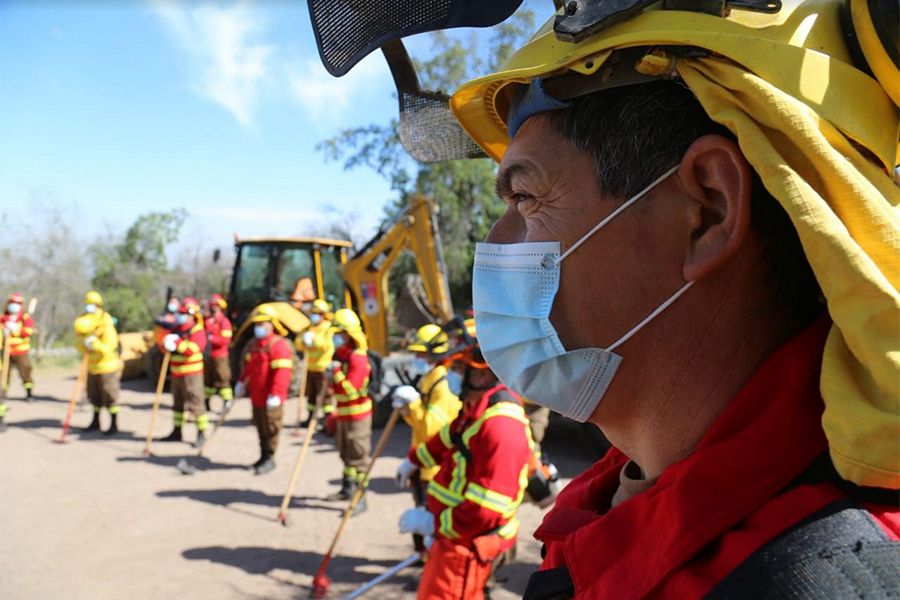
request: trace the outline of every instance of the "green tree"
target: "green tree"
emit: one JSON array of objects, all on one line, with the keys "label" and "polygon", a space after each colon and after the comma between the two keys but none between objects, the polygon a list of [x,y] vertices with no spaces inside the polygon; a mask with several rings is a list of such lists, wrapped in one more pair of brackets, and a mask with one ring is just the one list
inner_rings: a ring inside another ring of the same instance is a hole
[{"label": "green tree", "polygon": [[[475,243],[484,239],[491,224],[503,211],[502,202],[494,196],[493,186],[496,167],[489,159],[466,160],[427,164],[416,163],[406,155],[400,143],[397,118],[386,124],[374,124],[344,130],[334,137],[320,143],[317,147],[327,158],[343,161],[345,169],[369,167],[387,178],[398,195],[385,209],[386,219],[393,220],[407,205],[411,194],[423,194],[434,199],[439,207],[439,225],[452,299],[458,311],[471,305],[471,271]],[[425,60],[414,60],[422,89],[449,91],[475,76],[494,70],[505,61],[533,30],[533,13],[523,9],[510,20],[493,28],[485,48],[475,34],[462,35],[437,32],[430,34],[433,53]],[[396,294],[415,267],[411,257],[403,257],[391,273],[391,290]]]},{"label": "green tree", "polygon": [[118,319],[118,329],[123,332],[145,330],[165,300],[165,282],[169,271],[166,253],[168,246],[176,241],[187,216],[185,211],[180,209],[167,212],[153,212],[139,216],[119,241],[110,244],[100,243],[91,247],[94,269],[92,284],[103,296],[107,310]]}]

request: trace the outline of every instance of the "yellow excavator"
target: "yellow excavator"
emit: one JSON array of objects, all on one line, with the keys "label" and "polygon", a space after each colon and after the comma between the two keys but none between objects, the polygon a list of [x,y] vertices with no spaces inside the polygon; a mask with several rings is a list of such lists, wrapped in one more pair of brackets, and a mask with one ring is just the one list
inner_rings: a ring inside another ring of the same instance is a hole
[{"label": "yellow excavator", "polygon": [[301,311],[302,305],[318,298],[325,299],[336,308],[351,307],[359,314],[368,338],[370,348],[382,355],[389,353],[388,308],[388,276],[391,268],[406,250],[414,255],[421,286],[411,288],[410,298],[428,322],[447,322],[453,314],[436,217],[436,208],[431,200],[418,195],[396,221],[384,227],[362,248],[350,258],[351,242],[321,238],[259,238],[235,240],[237,254],[229,294],[229,312],[235,328],[233,348],[242,349],[249,336],[248,316],[262,304],[271,304],[291,332],[296,335],[310,324]]}]

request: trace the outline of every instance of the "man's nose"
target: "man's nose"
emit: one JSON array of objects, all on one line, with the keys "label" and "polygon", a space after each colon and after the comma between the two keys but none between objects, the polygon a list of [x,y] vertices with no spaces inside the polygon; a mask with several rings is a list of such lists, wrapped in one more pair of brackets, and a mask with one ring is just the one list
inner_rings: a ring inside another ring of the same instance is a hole
[{"label": "man's nose", "polygon": [[509,206],[505,212],[494,224],[486,237],[485,241],[490,243],[505,244],[516,243],[525,241],[527,232],[524,221],[514,206]]}]

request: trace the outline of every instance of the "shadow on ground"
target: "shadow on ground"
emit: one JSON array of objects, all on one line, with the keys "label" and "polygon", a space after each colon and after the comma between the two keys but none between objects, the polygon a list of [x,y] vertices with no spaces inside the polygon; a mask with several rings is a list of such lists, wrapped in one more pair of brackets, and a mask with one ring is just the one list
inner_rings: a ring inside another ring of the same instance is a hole
[{"label": "shadow on ground", "polygon": [[[182,556],[189,560],[204,560],[240,569],[249,574],[256,575],[266,575],[275,570],[283,570],[305,575],[312,576],[319,568],[322,562],[323,556],[317,553],[261,547],[241,547],[209,546],[189,549],[183,552]],[[353,584],[362,584],[373,578],[382,570],[395,565],[397,561],[374,560],[366,557],[337,556],[328,566],[328,576],[332,583]],[[414,577],[418,572],[414,569],[408,569],[405,574],[397,576],[395,582]],[[370,567],[382,567],[373,573],[369,569]],[[295,585],[298,589],[307,587]],[[365,572],[359,567],[366,567]]]},{"label": "shadow on ground", "polygon": [[184,455],[166,456],[160,456],[156,455],[150,456],[143,455],[127,456],[120,456],[116,458],[117,461],[125,463],[134,462],[143,462],[158,466],[175,468],[179,461],[185,459],[200,472],[207,470],[237,470],[248,471],[248,465],[241,463],[229,463],[215,462],[211,461],[205,457],[197,457],[196,454],[182,454]]}]

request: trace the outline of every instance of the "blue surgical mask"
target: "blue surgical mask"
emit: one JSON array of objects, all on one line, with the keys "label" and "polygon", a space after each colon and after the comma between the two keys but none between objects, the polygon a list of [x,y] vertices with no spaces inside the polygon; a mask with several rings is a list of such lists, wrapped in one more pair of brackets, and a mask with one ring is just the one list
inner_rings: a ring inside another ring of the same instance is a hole
[{"label": "blue surgical mask", "polygon": [[179,314],[176,318],[176,323],[179,325],[183,325],[187,323],[188,321],[188,315],[184,314]]},{"label": "blue surgical mask", "polygon": [[462,393],[463,381],[463,375],[457,371],[449,370],[446,376],[446,380],[450,390],[454,395],[458,396]]},{"label": "blue surgical mask", "polygon": [[9,303],[7,306],[7,312],[10,314],[15,314],[19,313],[21,309],[21,305],[17,303]]},{"label": "blue surgical mask", "polygon": [[86,304],[84,308],[85,308],[85,312],[89,314],[93,314],[96,310],[96,305],[92,304]]},{"label": "blue surgical mask", "polygon": [[645,326],[682,295],[694,283],[689,281],[666,301],[608,348],[585,348],[566,351],[549,317],[560,280],[560,263],[583,243],[619,214],[676,171],[674,167],[614,211],[561,255],[559,242],[534,242],[507,244],[480,243],[476,247],[473,275],[473,303],[480,347],[486,360],[497,377],[512,390],[567,417],[583,422],[590,418],[606,391],[622,359],[614,350]]},{"label": "blue surgical mask", "polygon": [[312,324],[316,325],[322,322],[322,315],[317,313],[314,313],[309,317]]},{"label": "blue surgical mask", "polygon": [[268,333],[267,328],[262,324],[256,324],[253,329],[254,337],[257,339],[263,339],[267,337]]},{"label": "blue surgical mask", "polygon": [[335,349],[338,349],[344,346],[346,342],[343,336],[337,335],[336,334],[333,338],[333,345]]},{"label": "blue surgical mask", "polygon": [[177,312],[179,308],[179,304],[172,302],[171,302],[167,304],[166,309],[169,313],[173,314]]},{"label": "blue surgical mask", "polygon": [[412,361],[408,370],[411,375],[416,376],[424,375],[430,370],[430,366],[426,359],[420,357],[416,357]]}]

